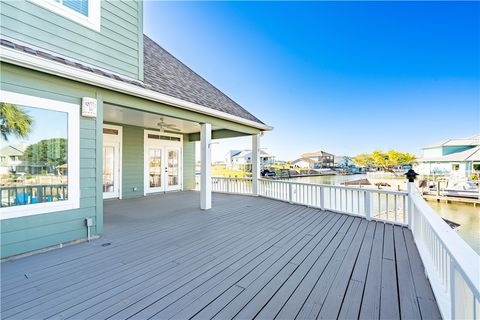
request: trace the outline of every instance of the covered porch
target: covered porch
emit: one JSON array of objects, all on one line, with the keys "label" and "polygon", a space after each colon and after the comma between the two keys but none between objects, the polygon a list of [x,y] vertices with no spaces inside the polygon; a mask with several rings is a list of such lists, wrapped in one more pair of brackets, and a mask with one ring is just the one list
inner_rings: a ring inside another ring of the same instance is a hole
[{"label": "covered porch", "polygon": [[[103,199],[124,199],[174,191],[200,190],[199,207],[205,210],[212,208],[211,196],[212,190],[211,168],[212,146],[217,139],[251,136],[252,146],[252,166],[253,189],[258,191],[258,180],[260,176],[260,138],[263,132],[257,128],[203,116],[197,113],[184,113],[166,106],[151,110],[143,105],[135,107],[127,103],[121,105],[105,100],[103,110],[103,177]],[[196,161],[200,160],[200,183],[197,189],[195,175]],[[200,148],[201,159],[196,159],[196,148]]]},{"label": "covered porch", "polygon": [[199,192],[177,192],[132,199],[108,201],[104,204],[105,232],[101,239],[2,263],[2,318],[124,319],[128,318],[185,319],[231,319],[274,319],[388,318],[433,319],[441,317],[410,230],[403,227],[265,198],[239,195],[213,194],[213,207],[207,213],[198,207],[201,196]]}]

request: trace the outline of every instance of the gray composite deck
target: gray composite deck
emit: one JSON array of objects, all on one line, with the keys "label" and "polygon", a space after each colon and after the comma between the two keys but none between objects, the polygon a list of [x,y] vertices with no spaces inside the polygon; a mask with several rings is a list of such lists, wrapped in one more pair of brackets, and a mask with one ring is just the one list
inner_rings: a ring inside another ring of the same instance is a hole
[{"label": "gray composite deck", "polygon": [[292,319],[337,318],[347,319],[441,318],[410,231],[404,228],[267,199],[244,196],[214,194],[213,209],[204,213],[198,209],[199,195],[193,191],[129,200],[118,200],[105,203],[105,235],[97,240],[1,263],[1,319],[67,319],[147,319],[232,319]]}]

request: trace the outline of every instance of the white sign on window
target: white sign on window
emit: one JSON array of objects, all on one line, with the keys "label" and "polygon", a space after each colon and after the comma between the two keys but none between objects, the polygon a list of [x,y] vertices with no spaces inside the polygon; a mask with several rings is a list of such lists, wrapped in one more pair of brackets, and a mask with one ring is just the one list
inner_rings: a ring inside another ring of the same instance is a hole
[{"label": "white sign on window", "polygon": [[96,118],[97,114],[97,100],[93,98],[87,97],[83,97],[82,100],[82,115],[83,117],[87,117]]}]

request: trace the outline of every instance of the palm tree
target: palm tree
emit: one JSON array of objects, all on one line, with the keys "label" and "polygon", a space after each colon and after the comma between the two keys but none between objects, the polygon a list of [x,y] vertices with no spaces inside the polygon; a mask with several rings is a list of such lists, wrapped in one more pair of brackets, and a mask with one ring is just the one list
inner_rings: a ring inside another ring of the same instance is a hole
[{"label": "palm tree", "polygon": [[0,103],[0,129],[2,138],[6,141],[8,141],[8,136],[12,134],[19,138],[23,138],[27,137],[30,132],[33,121],[32,117],[24,110],[22,108],[10,103]]}]

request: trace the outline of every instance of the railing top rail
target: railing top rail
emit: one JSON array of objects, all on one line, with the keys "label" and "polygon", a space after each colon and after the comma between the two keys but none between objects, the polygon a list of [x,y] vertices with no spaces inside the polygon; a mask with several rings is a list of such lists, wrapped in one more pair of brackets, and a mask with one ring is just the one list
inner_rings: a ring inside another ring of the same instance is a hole
[{"label": "railing top rail", "polygon": [[415,206],[421,211],[423,216],[428,222],[444,248],[455,262],[457,267],[463,274],[464,278],[475,293],[475,297],[480,297],[480,256],[464,241],[460,237],[451,227],[446,224],[424,200],[418,192],[412,192],[411,198]]},{"label": "railing top rail", "polygon": [[239,178],[227,177],[223,177],[215,176],[213,177],[212,178],[212,179],[229,180],[238,180],[251,181],[254,179],[250,178]]},{"label": "railing top rail", "polygon": [[[312,183],[292,181],[281,180],[265,179],[259,179],[262,181],[266,181],[276,183],[294,184],[299,185],[317,186],[327,188],[345,189],[350,190],[358,190],[361,188],[354,186],[346,186],[338,185],[324,184]],[[380,189],[368,188],[362,187],[361,190],[387,194],[406,195],[409,193],[405,191],[384,190]]]},{"label": "railing top rail", "polygon": [[28,185],[10,186],[0,186],[0,189],[4,190],[7,189],[16,189],[31,188],[48,187],[67,186],[69,185],[66,183],[60,183],[58,184],[42,184]]}]

